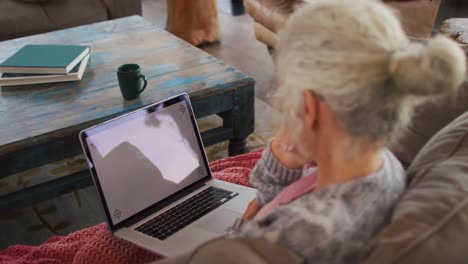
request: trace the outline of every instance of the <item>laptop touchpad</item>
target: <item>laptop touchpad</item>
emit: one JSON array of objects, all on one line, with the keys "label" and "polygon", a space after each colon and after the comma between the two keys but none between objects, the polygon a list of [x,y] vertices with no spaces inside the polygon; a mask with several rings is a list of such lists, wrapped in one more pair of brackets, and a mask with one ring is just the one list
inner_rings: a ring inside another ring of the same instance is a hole
[{"label": "laptop touchpad", "polygon": [[199,224],[197,224],[197,226],[203,229],[213,233],[219,234],[223,234],[225,231],[227,227],[231,226],[234,222],[236,218],[240,216],[241,215],[237,212],[232,211],[227,209],[218,209],[205,219]]}]

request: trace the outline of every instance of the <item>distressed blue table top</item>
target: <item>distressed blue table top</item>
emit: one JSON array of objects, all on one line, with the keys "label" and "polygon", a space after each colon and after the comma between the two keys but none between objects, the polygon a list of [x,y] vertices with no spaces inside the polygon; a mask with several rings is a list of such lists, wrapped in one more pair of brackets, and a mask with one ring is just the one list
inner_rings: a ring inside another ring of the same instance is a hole
[{"label": "distressed blue table top", "polygon": [[[21,86],[5,88],[0,91],[0,155],[20,150],[39,143],[45,143],[59,138],[78,125],[91,124],[97,120],[132,110],[181,92],[187,92],[194,96],[202,97],[221,89],[226,91],[253,80],[235,69],[226,65],[221,61],[170,34],[138,16],[125,18],[7,41],[0,42],[0,61],[5,60],[25,44],[75,44],[91,46],[91,57],[82,81],[75,82]],[[115,68],[124,63],[138,63],[142,68],[142,73],[148,77],[148,86],[139,99],[128,101],[123,100],[119,88]]]}]

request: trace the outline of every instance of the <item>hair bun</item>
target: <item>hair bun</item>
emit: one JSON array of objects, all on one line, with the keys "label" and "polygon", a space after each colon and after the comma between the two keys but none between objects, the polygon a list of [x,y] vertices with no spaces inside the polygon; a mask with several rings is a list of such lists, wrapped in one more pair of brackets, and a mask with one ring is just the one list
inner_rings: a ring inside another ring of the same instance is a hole
[{"label": "hair bun", "polygon": [[442,35],[438,35],[430,39],[425,43],[412,42],[407,47],[395,51],[392,55],[389,67],[389,71],[399,91],[403,94],[409,95],[424,96],[435,95],[456,90],[462,83],[465,77],[466,71],[466,63],[465,54],[456,42]]}]

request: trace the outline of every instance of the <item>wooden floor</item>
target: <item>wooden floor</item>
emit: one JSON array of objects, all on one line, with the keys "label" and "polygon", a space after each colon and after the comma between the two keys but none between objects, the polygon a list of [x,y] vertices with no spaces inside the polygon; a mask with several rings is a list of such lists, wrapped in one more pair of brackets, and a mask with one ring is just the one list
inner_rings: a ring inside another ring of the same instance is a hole
[{"label": "wooden floor", "polygon": [[[205,51],[233,66],[256,80],[256,96],[266,102],[270,102],[273,96],[272,89],[273,63],[265,45],[256,40],[255,37],[252,18],[246,14],[234,17],[231,13],[231,0],[218,0],[218,9],[221,38],[220,43],[202,48]],[[160,27],[165,28],[167,14],[166,0],[143,0],[143,17]]]}]

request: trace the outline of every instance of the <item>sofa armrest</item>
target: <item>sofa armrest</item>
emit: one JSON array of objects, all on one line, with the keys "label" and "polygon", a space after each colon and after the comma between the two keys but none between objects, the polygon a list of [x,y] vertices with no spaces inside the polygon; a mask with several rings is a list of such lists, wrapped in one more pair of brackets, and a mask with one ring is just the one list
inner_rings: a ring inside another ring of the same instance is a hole
[{"label": "sofa armrest", "polygon": [[108,13],[109,19],[114,19],[128,16],[137,15],[141,15],[142,13],[142,9],[141,0],[101,0],[106,7]]}]

